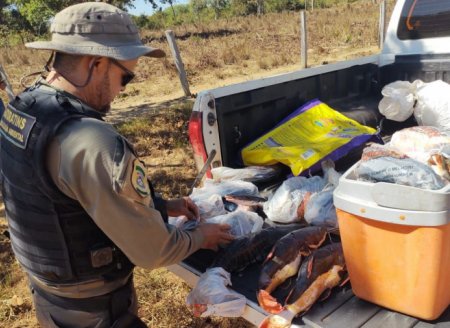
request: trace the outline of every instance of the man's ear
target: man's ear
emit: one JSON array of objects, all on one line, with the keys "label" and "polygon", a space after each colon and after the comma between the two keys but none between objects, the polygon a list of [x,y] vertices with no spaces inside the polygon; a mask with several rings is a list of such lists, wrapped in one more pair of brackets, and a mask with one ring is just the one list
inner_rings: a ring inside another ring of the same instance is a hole
[{"label": "man's ear", "polygon": [[107,71],[109,67],[109,59],[106,57],[93,57],[91,62],[94,67],[94,69],[96,69],[102,72],[103,71]]}]

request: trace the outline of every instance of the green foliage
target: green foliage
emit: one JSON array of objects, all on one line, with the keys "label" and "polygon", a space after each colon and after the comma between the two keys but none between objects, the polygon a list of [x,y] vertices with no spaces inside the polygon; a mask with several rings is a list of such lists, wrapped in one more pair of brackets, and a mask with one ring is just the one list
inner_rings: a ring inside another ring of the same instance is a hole
[{"label": "green foliage", "polygon": [[[340,3],[349,3],[357,0],[190,0],[189,4],[176,4],[176,0],[143,0],[155,9],[155,13],[150,16],[143,15],[132,17],[138,28],[161,29],[185,23],[206,23],[212,20],[224,17],[254,15],[272,12],[293,11],[308,9],[314,2],[314,8],[327,7]],[[50,20],[57,12],[71,5],[90,0],[0,0],[0,45],[12,42],[4,40],[9,37],[8,33],[15,35],[13,43],[18,40],[29,41],[30,35],[43,36],[47,33]],[[134,0],[102,0],[125,10],[133,6]],[[161,6],[170,6],[163,10]]]},{"label": "green foliage", "polygon": [[[179,4],[175,4],[175,0],[145,0],[155,8],[156,12],[150,16],[140,16],[134,18],[137,25],[142,28],[146,28],[155,30],[162,29],[176,25],[180,25],[184,23],[191,23],[195,24],[202,23],[207,23],[215,19],[226,17],[255,15],[273,12],[292,11],[297,11],[305,9],[310,9],[311,4],[314,3],[314,8],[323,8],[332,6],[341,3],[349,3],[359,0],[190,0],[189,5]],[[170,7],[163,10],[161,5],[170,5]]]},{"label": "green foliage", "polygon": [[[10,28],[16,31],[24,30],[32,32],[37,35],[41,35],[47,32],[50,19],[52,17],[58,12],[67,7],[78,3],[87,2],[83,0],[0,0],[0,7],[1,15],[0,22],[5,24]],[[108,2],[122,9],[133,6],[133,0],[108,0]]]},{"label": "green foliage", "polygon": [[206,0],[206,6],[212,8],[214,12],[215,16],[215,19],[218,19],[220,16],[221,12],[229,6],[229,0]]},{"label": "green foliage", "polygon": [[[265,4],[267,12],[273,12],[292,11],[296,11],[301,10],[305,8],[305,0],[266,0]],[[317,2],[317,0],[314,1]]]},{"label": "green foliage", "polygon": [[174,8],[174,4],[176,3],[176,0],[145,0],[145,1],[150,3],[153,7],[154,10],[158,9],[158,4],[160,5],[159,8],[160,12],[162,10],[161,5],[170,5],[174,18],[176,15]]},{"label": "green foliage", "polygon": [[132,18],[134,22],[138,27],[139,28],[144,28],[148,26],[149,22],[149,17],[143,14],[142,14],[138,16],[132,16]]}]

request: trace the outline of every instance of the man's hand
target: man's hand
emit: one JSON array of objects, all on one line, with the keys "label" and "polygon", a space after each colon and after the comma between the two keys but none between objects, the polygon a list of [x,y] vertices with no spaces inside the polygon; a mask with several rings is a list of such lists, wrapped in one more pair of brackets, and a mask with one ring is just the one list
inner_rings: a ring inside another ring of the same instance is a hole
[{"label": "man's hand", "polygon": [[168,215],[173,217],[182,216],[186,216],[190,220],[198,220],[200,217],[198,208],[192,200],[188,197],[182,197],[184,198],[175,199],[166,201],[166,207]]},{"label": "man's hand", "polygon": [[205,223],[199,225],[197,229],[202,231],[204,237],[204,241],[201,248],[209,249],[217,251],[219,245],[227,244],[235,238],[231,235],[230,230],[231,227],[227,224],[217,224]]}]

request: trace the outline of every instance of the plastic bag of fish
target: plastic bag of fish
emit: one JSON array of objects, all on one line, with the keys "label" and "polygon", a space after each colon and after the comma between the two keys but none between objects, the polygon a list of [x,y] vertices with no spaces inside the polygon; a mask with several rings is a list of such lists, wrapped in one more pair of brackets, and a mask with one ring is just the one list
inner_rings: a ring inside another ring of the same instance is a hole
[{"label": "plastic bag of fish", "polygon": [[365,148],[361,160],[355,168],[355,175],[358,180],[373,182],[386,182],[400,184],[430,190],[434,190],[441,189],[449,184],[450,172],[450,137],[447,133],[434,127],[422,126],[407,128],[394,133],[389,144],[385,145],[372,144]]},{"label": "plastic bag of fish", "polygon": [[242,168],[232,168],[223,166],[211,169],[214,181],[218,182],[223,181],[231,181],[240,180],[252,182],[264,181],[275,177],[279,174],[280,168],[275,166],[249,166]]},{"label": "plastic bag of fish", "polygon": [[194,188],[193,192],[191,193],[190,198],[196,203],[203,200],[207,200],[211,195],[216,195],[223,196],[231,194],[248,195],[258,196],[259,192],[257,186],[250,182],[238,180],[228,181],[223,181],[217,182],[207,178],[201,188]]},{"label": "plastic bag of fish", "polygon": [[253,233],[259,232],[264,224],[263,219],[257,214],[252,212],[239,210],[238,211],[232,212],[222,215],[210,218],[205,221],[209,223],[226,224],[231,225],[230,233],[235,237],[244,236]]},{"label": "plastic bag of fish", "polygon": [[324,177],[314,176],[309,178],[301,176],[292,177],[284,181],[269,200],[264,205],[264,211],[271,221],[282,223],[289,223],[298,222],[304,220],[312,225],[322,225],[336,227],[337,221],[333,199],[333,191],[339,183],[340,174],[334,168],[334,162],[326,160],[322,162],[322,168],[324,173]]},{"label": "plastic bag of fish", "polygon": [[231,281],[230,274],[220,267],[215,267],[208,270],[200,276],[197,284],[188,295],[186,301],[187,305],[191,308],[195,316],[204,317],[212,315],[227,317],[239,317],[244,313],[246,302],[246,297],[228,288],[227,286],[231,286]]}]

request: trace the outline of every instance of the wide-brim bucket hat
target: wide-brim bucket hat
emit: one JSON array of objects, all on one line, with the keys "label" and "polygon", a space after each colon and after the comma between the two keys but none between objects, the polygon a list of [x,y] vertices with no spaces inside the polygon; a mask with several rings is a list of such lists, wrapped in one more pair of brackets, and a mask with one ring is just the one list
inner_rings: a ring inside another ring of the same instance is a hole
[{"label": "wide-brim bucket hat", "polygon": [[120,60],[131,60],[144,56],[161,58],[165,56],[164,51],[143,44],[140,38],[138,29],[128,13],[112,5],[101,2],[87,2],[68,7],[56,14],[50,28],[50,31],[52,36],[51,41],[39,41],[27,43],[26,47],[45,50],[50,50],[77,55],[86,55],[108,57]]}]

